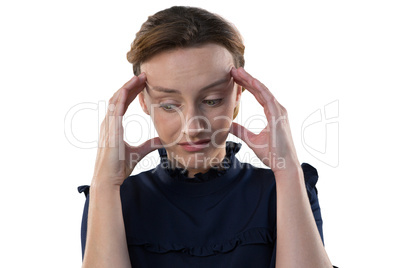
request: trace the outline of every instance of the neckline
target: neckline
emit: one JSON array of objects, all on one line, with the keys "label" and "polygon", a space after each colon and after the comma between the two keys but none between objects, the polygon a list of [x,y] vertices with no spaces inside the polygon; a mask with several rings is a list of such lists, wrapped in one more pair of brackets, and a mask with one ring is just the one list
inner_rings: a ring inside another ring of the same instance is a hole
[{"label": "neckline", "polygon": [[220,190],[236,178],[241,169],[242,164],[235,156],[241,148],[242,144],[231,141],[226,141],[226,155],[220,166],[222,168],[215,167],[211,167],[207,172],[203,173],[200,172],[194,175],[194,178],[190,178],[186,176],[188,174],[187,170],[180,168],[173,168],[169,166],[169,161],[167,158],[167,153],[165,148],[158,149],[161,159],[160,164],[155,169],[157,183],[163,187],[167,188],[176,193],[189,196],[200,196],[207,195]]}]

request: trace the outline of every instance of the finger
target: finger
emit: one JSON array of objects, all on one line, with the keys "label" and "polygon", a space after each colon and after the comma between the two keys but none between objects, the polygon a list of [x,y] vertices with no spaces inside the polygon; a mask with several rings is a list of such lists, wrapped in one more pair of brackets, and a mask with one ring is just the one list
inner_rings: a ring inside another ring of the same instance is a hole
[{"label": "finger", "polygon": [[113,115],[116,116],[123,116],[125,112],[126,108],[125,109],[128,92],[128,89],[126,88],[121,88],[120,91],[119,97],[117,101],[115,109]]},{"label": "finger", "polygon": [[145,73],[142,73],[142,74],[138,76],[134,76],[127,82],[117,91],[116,91],[112,97],[109,101],[108,113],[110,115],[114,114],[115,109],[121,93],[124,89],[128,92],[128,96],[127,100],[125,104],[124,114],[126,111],[129,105],[141,91],[145,85],[145,79],[146,81]]},{"label": "finger", "polygon": [[113,147],[118,145],[119,147],[123,145],[123,135],[124,129],[123,131],[122,121],[125,110],[125,105],[127,97],[128,92],[127,88],[122,87],[119,91],[117,100],[113,103],[109,103],[108,112],[106,116],[107,132],[106,130],[107,139],[109,143],[109,146]]},{"label": "finger", "polygon": [[124,130],[122,124],[122,120],[124,113],[124,109],[125,103],[127,96],[127,89],[121,89],[120,92],[116,105],[114,109],[108,117],[108,124],[109,128],[108,135],[109,135],[108,139],[111,147],[118,146],[118,148],[122,148],[123,142],[124,142],[123,137]]},{"label": "finger", "polygon": [[253,77],[249,74],[241,67],[237,69],[232,69],[232,74],[236,82],[244,87],[252,93],[260,104],[263,106],[265,111],[270,114],[275,115],[280,115],[280,110],[278,105],[278,102],[270,92],[266,86],[262,84],[259,80]]},{"label": "finger", "polygon": [[141,87],[141,83],[142,85],[145,81],[145,74],[142,74],[137,77],[138,76],[134,76],[119,89],[119,90],[115,92],[111,99],[109,100],[109,104],[116,104],[117,101],[122,90],[124,89],[128,91],[129,92],[134,91],[134,94],[136,91],[137,95],[141,90],[139,90]]},{"label": "finger", "polygon": [[265,98],[274,99],[274,97],[273,95],[267,87],[257,79],[250,75],[244,68],[241,67],[237,69],[239,75],[251,85],[253,86],[262,93]]},{"label": "finger", "polygon": [[245,79],[240,75],[239,70],[240,68],[237,69],[233,67],[232,66],[231,73],[232,76],[236,82],[244,87],[250,91],[251,93],[256,94],[258,93],[258,90],[254,89],[251,82],[253,81]]},{"label": "finger", "polygon": [[229,132],[242,140],[246,142],[247,145],[251,148],[252,148],[250,141],[251,140],[256,136],[253,132],[250,131],[246,128],[239,124],[235,122],[232,122],[232,124],[229,130]]},{"label": "finger", "polygon": [[134,100],[142,91],[145,87],[147,79],[145,73],[143,73],[139,76],[140,78],[139,83],[135,86],[134,90],[130,90],[128,95],[127,98],[126,105],[124,113],[125,113],[129,106]]},{"label": "finger", "polygon": [[136,158],[138,162],[147,155],[151,152],[157,149],[162,148],[163,148],[163,145],[159,137],[155,137],[146,141],[145,142],[138,146],[130,146],[127,144],[129,146],[129,150],[130,152],[134,152],[139,155]]},{"label": "finger", "polygon": [[141,84],[144,86],[145,78],[144,74],[137,77],[135,76],[123,85],[118,91],[114,93],[113,97],[109,100],[109,104],[107,113],[105,117],[103,125],[104,129],[105,137],[105,143],[110,146],[122,145],[123,135],[122,118],[126,111],[128,106],[127,102],[127,98],[130,93],[136,95],[140,92]]},{"label": "finger", "polygon": [[133,76],[130,80],[125,83],[119,90],[117,90],[109,101],[109,104],[115,104],[117,100],[122,89],[123,88],[129,88],[131,87],[138,81],[139,77],[135,76]]}]

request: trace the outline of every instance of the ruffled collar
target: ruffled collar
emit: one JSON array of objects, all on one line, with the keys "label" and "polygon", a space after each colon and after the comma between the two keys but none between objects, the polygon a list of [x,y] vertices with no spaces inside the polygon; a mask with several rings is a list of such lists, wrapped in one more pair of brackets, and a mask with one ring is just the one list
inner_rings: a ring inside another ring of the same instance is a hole
[{"label": "ruffled collar", "polygon": [[217,166],[212,167],[205,173],[200,172],[195,174],[193,179],[188,177],[188,170],[178,167],[173,167],[171,163],[168,159],[166,149],[162,148],[158,149],[159,154],[161,158],[161,166],[166,173],[174,180],[178,181],[198,183],[212,180],[225,174],[230,168],[233,162],[235,155],[241,148],[242,144],[231,141],[226,141],[226,154],[224,158],[221,163]]}]

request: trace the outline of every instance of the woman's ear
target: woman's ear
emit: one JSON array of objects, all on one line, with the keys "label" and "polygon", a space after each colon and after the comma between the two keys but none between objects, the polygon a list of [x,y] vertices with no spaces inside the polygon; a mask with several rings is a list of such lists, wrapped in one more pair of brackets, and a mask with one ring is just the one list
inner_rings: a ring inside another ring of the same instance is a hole
[{"label": "woman's ear", "polygon": [[235,105],[233,117],[233,121],[236,118],[239,112],[239,108],[241,96],[242,93],[245,89],[239,85],[237,84],[235,84],[236,97],[235,101]]},{"label": "woman's ear", "polygon": [[148,115],[150,115],[148,107],[146,103],[145,96],[145,95],[144,91],[141,91],[138,96],[139,98],[139,102],[144,112]]},{"label": "woman's ear", "polygon": [[240,103],[241,96],[242,92],[245,90],[240,84],[239,86],[236,82],[236,99],[235,106],[238,106]]}]

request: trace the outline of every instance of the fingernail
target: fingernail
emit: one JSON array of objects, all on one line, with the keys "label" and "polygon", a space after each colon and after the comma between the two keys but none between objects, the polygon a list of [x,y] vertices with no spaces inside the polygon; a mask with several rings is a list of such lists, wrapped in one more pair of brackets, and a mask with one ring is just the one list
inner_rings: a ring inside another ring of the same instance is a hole
[{"label": "fingernail", "polygon": [[142,78],[146,77],[145,76],[145,72],[143,72],[137,77]]}]

